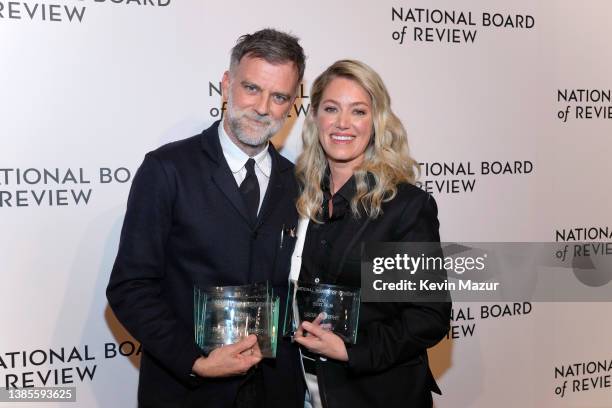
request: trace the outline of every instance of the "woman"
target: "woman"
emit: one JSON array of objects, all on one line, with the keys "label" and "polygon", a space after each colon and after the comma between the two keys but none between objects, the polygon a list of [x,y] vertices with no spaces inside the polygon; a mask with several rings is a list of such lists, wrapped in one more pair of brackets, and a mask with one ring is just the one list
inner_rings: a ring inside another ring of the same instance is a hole
[{"label": "woman", "polygon": [[[390,108],[390,97],[379,75],[368,66],[358,61],[342,60],[333,64],[315,80],[311,93],[311,109],[303,130],[304,150],[297,162],[296,171],[302,190],[296,205],[301,216],[310,219],[305,237],[299,270],[299,281],[360,287],[360,252],[363,242],[439,241],[437,208],[433,198],[413,185],[417,163],[410,157],[405,129]],[[306,381],[313,407],[432,407],[431,391],[440,393],[428,366],[426,349],[441,340],[449,329],[450,303],[362,303],[360,310],[357,344],[347,346],[339,336],[319,325],[320,320],[303,323],[295,340],[302,346]]]}]

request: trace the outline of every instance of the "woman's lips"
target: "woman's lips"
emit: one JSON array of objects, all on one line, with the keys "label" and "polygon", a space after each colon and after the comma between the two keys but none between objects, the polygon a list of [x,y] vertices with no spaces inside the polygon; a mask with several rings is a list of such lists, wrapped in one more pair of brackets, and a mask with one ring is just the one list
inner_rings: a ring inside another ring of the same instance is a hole
[{"label": "woman's lips", "polygon": [[351,142],[354,138],[355,140],[355,136],[350,134],[346,134],[342,133],[343,134],[337,133],[335,133],[330,135],[331,139],[335,142],[342,143],[346,143]]}]

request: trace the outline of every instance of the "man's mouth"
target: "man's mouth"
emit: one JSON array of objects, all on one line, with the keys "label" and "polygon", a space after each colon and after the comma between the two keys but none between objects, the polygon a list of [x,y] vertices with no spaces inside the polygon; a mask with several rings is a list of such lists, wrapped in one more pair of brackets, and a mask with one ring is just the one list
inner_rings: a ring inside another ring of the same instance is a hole
[{"label": "man's mouth", "polygon": [[246,117],[249,121],[251,123],[259,127],[266,127],[270,125],[269,121],[263,121],[247,116]]}]

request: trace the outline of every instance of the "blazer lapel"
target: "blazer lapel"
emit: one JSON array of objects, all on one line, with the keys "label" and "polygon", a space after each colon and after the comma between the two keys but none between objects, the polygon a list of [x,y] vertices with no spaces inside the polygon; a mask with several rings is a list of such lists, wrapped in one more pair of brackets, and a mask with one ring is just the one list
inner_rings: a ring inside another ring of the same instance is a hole
[{"label": "blazer lapel", "polygon": [[224,159],[223,164],[222,164],[217,167],[213,173],[212,177],[214,182],[244,219],[250,224],[250,218],[248,215],[244,200],[238,189],[236,181]]},{"label": "blazer lapel", "polygon": [[265,220],[265,219],[272,211],[281,200],[283,196],[286,192],[284,188],[283,177],[282,173],[290,167],[283,167],[279,158],[279,154],[275,149],[271,143],[270,144],[268,150],[272,160],[272,165],[270,178],[267,190],[257,219],[256,228],[260,226]]},{"label": "blazer lapel", "polygon": [[244,218],[246,222],[250,224],[250,218],[248,214],[246,206],[237,186],[236,181],[223,155],[219,139],[218,132],[219,120],[213,125],[202,133],[202,148],[216,164],[216,167],[213,166],[212,177],[213,182],[215,183],[239,214]]}]

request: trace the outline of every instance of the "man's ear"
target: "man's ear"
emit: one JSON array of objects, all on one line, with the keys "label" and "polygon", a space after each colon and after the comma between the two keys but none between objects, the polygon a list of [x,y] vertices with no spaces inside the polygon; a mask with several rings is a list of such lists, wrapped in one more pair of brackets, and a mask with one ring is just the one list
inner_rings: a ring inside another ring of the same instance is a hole
[{"label": "man's ear", "polygon": [[227,99],[229,95],[230,73],[229,71],[225,71],[222,78],[221,85],[222,95],[227,101]]}]

